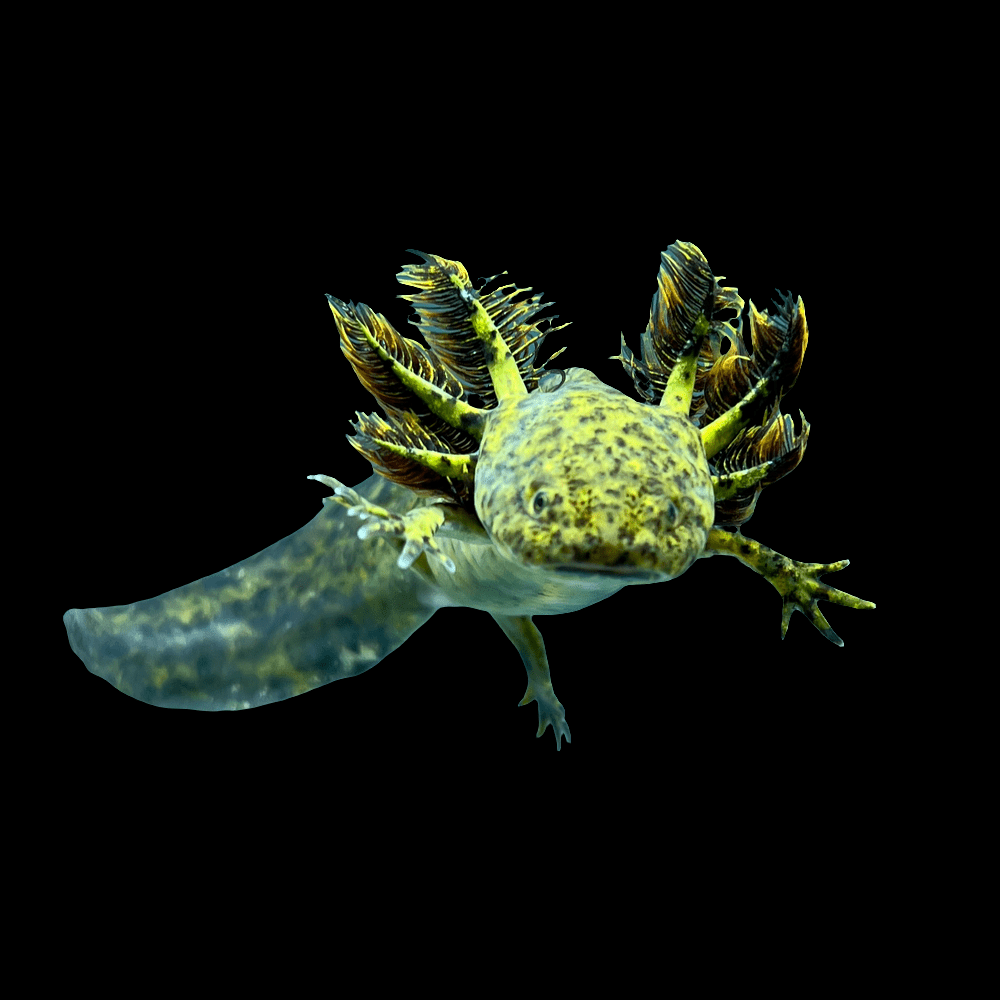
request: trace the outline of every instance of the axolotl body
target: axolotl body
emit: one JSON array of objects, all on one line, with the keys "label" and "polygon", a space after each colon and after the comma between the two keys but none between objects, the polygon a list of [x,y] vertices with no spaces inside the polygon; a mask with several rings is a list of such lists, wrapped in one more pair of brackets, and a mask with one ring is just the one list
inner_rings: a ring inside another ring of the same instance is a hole
[{"label": "axolotl body", "polygon": [[721,286],[696,246],[678,242],[664,252],[640,359],[622,341],[619,356],[643,400],[634,400],[580,368],[546,370],[533,364],[548,329],[533,319],[545,305],[511,285],[474,288],[463,265],[430,254],[403,269],[399,280],[413,287],[423,343],[403,337],[373,310],[328,296],[344,353],[387,415],[359,414],[351,443],[371,461],[376,474],[354,489],[327,475],[309,476],[334,489],[318,516],[292,535],[220,573],[133,605],[68,611],[64,619],[72,647],[89,668],[131,696],[155,705],[212,710],[249,708],[284,699],[371,668],[443,606],[469,607],[489,612],[522,655],[529,679],[521,704],[538,703],[540,736],[551,724],[559,747],[571,738],[563,707],[553,691],[545,648],[532,616],[573,612],[600,602],[626,586],[671,581],[702,557],[730,554],[770,581],[782,595],[782,637],[794,610],[802,611],[825,636],[842,645],[817,606],[819,599],[862,610],[875,606],[819,581],[848,563],[800,564],[739,533],[763,488],[794,469],[804,454],[810,425],[797,432],[779,402],[798,376],[808,337],[803,301],[784,296],[774,317],[750,307],[752,358],[742,336],[742,300],[733,288]]}]

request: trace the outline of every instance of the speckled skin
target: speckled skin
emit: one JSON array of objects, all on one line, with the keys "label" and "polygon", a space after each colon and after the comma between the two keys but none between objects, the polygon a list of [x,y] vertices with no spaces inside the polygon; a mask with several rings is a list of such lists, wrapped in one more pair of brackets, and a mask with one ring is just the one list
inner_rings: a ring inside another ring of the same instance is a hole
[{"label": "speckled skin", "polygon": [[[765,434],[785,388],[794,382],[808,338],[803,304],[788,297],[774,321],[756,315],[755,349],[770,359],[751,380],[738,376],[741,359],[712,355],[711,394],[745,393],[699,430],[691,418],[703,345],[738,332],[711,319],[714,309],[743,305],[733,289],[720,288],[699,248],[679,242],[664,252],[641,362],[622,345],[621,359],[647,400],[637,403],[581,368],[547,372],[534,366],[535,346],[545,335],[529,320],[539,308],[503,288],[481,295],[460,263],[420,253],[426,264],[403,271],[401,280],[421,291],[410,298],[422,312],[425,346],[403,338],[371,310],[329,297],[345,354],[388,417],[360,415],[352,443],[383,472],[353,490],[329,476],[312,476],[335,490],[322,512],[299,531],[236,566],[166,594],[127,606],[69,611],[63,616],[72,648],[89,668],[126,693],[155,705],[213,710],[247,708],[292,696],[366,670],[392,651],[442,605],[488,610],[520,653],[529,678],[522,705],[538,702],[539,736],[551,724],[558,749],[570,736],[564,710],[553,692],[544,644],[531,616],[577,611],[629,585],[672,581],[702,556],[732,555],[768,580],[782,596],[782,637],[794,610],[802,611],[829,640],[842,644],[816,606],[819,599],[862,610],[875,606],[818,581],[848,563],[798,563],[738,533],[714,527],[720,502],[746,490],[735,511],[745,521],[761,484],[801,458],[806,438],[777,423],[769,445]],[[709,464],[732,443],[735,452],[719,476]]]},{"label": "speckled skin", "polygon": [[[340,505],[327,505],[305,526],[257,554],[225,570],[161,595],[124,606],[70,610],[63,616],[71,647],[89,668],[125,693],[154,705],[206,710],[245,709],[289,698],[329,682],[364,672],[398,646],[442,604],[441,600],[418,575],[398,571],[396,546],[381,538],[364,545],[357,538],[357,524]],[[422,502],[408,491],[375,475],[359,487],[374,499],[408,510]]]},{"label": "speckled skin", "polygon": [[656,582],[678,578],[703,552],[714,517],[714,491],[700,434],[686,417],[635,402],[584,369],[572,368],[558,389],[508,398],[490,412],[480,449],[475,492],[477,514],[497,548],[515,563],[553,571],[599,571],[631,577],[627,582]]}]

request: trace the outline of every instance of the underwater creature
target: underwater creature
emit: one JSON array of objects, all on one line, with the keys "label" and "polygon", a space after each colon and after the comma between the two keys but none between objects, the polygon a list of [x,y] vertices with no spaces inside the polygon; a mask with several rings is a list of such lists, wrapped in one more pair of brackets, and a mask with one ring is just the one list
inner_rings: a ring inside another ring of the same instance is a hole
[{"label": "underwater creature", "polygon": [[771,313],[749,306],[749,344],[743,338],[744,302],[734,287],[722,285],[697,246],[679,241],[662,253],[655,294],[638,356],[621,340],[617,356],[632,379],[639,399],[631,399],[584,369],[536,366],[540,346],[555,327],[540,296],[491,278],[475,286],[461,263],[421,252],[398,276],[416,313],[420,341],[404,337],[370,307],[327,296],[344,354],[385,415],[358,413],[350,443],[372,464],[374,476],[354,489],[327,474],[308,476],[334,491],[308,525],[228,569],[153,598],[117,607],[69,610],[64,617],[71,646],[87,667],[125,693],[154,705],[208,710],[245,709],[291,697],[373,667],[443,606],[489,611],[523,658],[529,680],[521,705],[538,705],[538,737],[551,725],[558,749],[571,738],[563,707],[554,692],[542,636],[531,618],[586,609],[628,586],[660,583],[680,577],[698,558],[729,554],[769,581],[782,596],[781,637],[794,611],[801,611],[826,638],[843,645],[817,606],[820,600],[860,610],[876,607],[819,580],[849,563],[798,563],[741,534],[763,490],[796,468],[805,452],[811,427],[800,414],[800,431],[779,404],[799,376],[809,336],[802,299],[780,294]]}]

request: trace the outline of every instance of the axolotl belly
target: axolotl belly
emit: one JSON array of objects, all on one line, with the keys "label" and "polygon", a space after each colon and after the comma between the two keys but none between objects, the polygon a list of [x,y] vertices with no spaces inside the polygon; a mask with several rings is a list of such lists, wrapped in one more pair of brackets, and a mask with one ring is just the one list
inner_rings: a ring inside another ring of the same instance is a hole
[{"label": "axolotl belly", "polygon": [[[756,421],[772,427],[794,358],[796,312],[790,310],[765,370],[737,402],[701,428],[693,420],[699,372],[717,361],[719,327],[740,346],[739,331],[713,317],[713,306],[732,304],[734,290],[720,289],[697,248],[678,243],[662,255],[660,278],[640,363],[622,346],[622,360],[647,391],[645,402],[635,401],[581,368],[548,372],[533,367],[540,336],[526,305],[505,287],[488,295],[473,288],[462,265],[429,255],[401,276],[423,293],[415,297],[426,345],[400,337],[379,314],[329,298],[345,353],[388,417],[362,416],[352,441],[378,472],[354,490],[326,475],[310,476],[335,490],[320,513],[303,528],[240,564],[155,598],[121,607],[67,611],[64,619],[72,648],[90,669],[133,697],[168,708],[241,709],[281,700],[371,668],[443,606],[469,607],[491,613],[522,656],[529,679],[523,703],[538,702],[540,736],[547,726],[570,741],[564,710],[553,692],[544,644],[531,616],[573,612],[602,601],[625,586],[671,581],[699,559],[717,553],[733,555],[772,582],[783,599],[782,635],[793,610],[802,610],[827,637],[840,642],[815,605],[820,598],[857,609],[875,606],[819,582],[818,576],[847,564],[800,564],[716,523],[720,511],[733,518],[733,498],[753,496],[805,449],[784,424],[779,445],[752,449],[741,436]],[[734,441],[760,462],[735,466],[720,461]]]}]

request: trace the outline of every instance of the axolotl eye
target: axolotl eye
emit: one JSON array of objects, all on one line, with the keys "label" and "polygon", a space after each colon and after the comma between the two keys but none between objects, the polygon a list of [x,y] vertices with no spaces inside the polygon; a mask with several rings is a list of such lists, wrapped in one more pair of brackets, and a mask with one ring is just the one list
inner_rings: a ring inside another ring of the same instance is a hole
[{"label": "axolotl eye", "polygon": [[533,516],[537,517],[541,515],[549,504],[548,494],[543,490],[539,490],[533,497],[530,503],[530,511]]},{"label": "axolotl eye", "polygon": [[663,516],[663,520],[667,528],[672,528],[676,526],[680,518],[680,513],[677,507],[672,501],[668,500],[664,507]]}]

